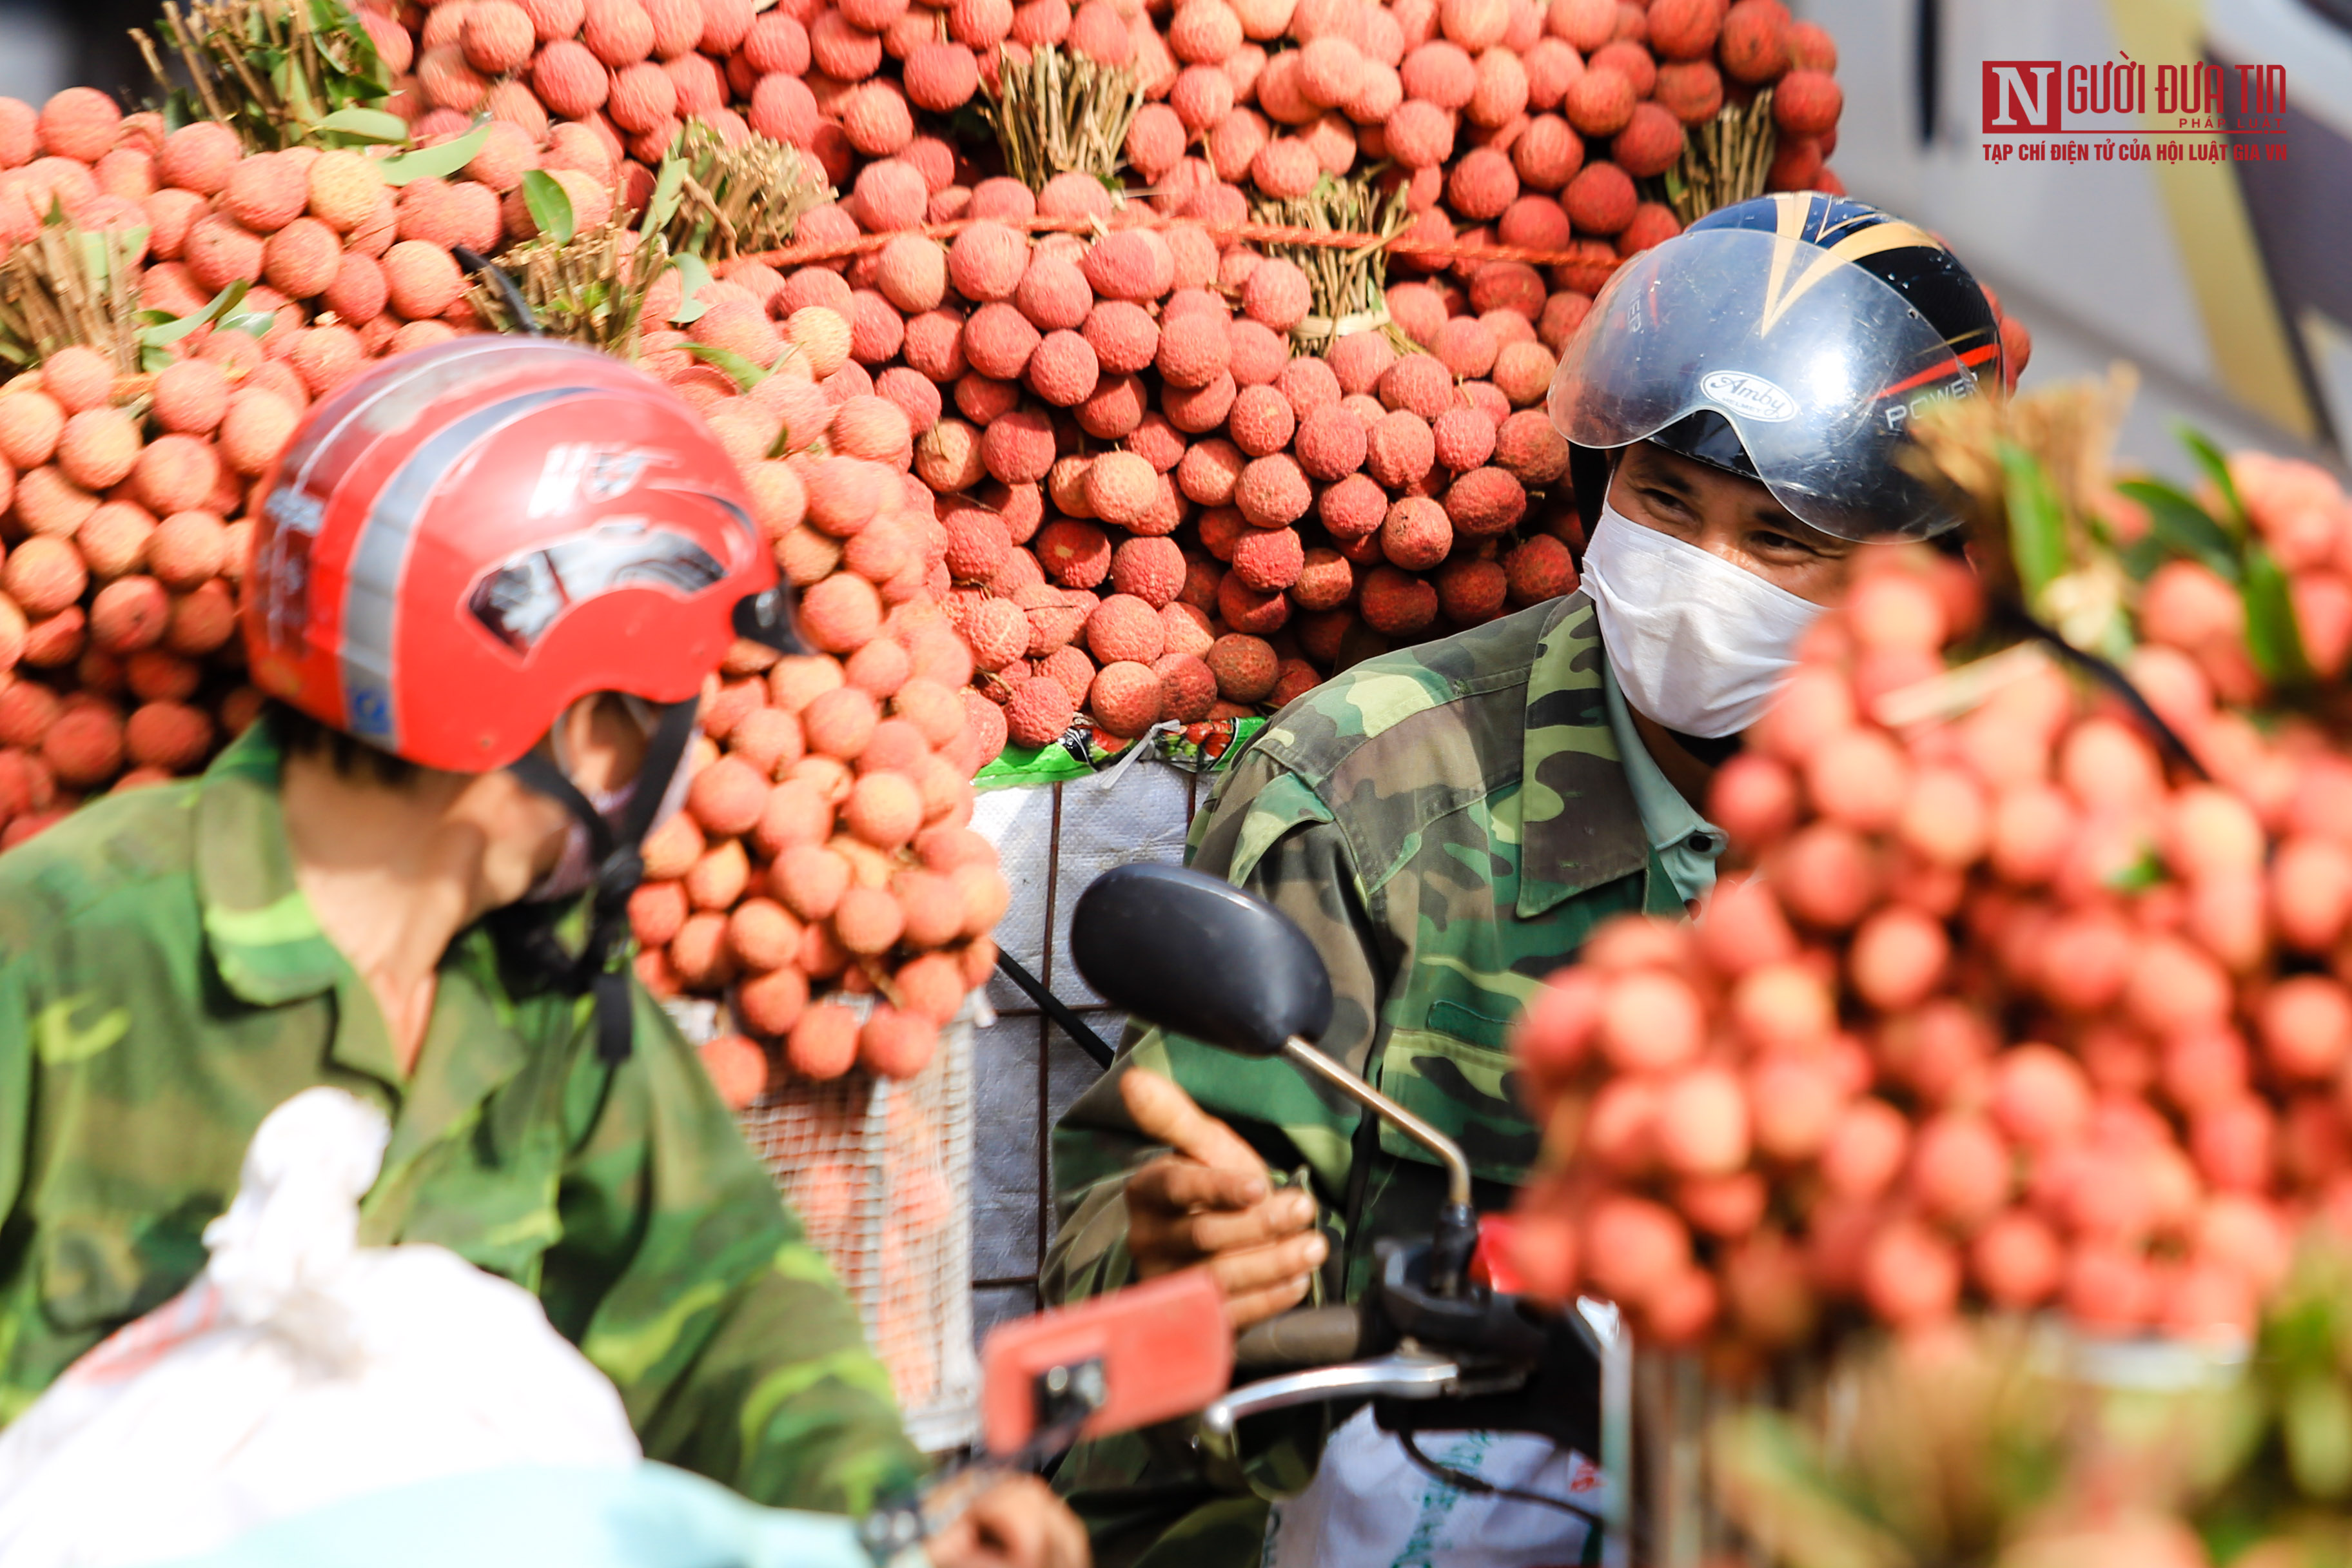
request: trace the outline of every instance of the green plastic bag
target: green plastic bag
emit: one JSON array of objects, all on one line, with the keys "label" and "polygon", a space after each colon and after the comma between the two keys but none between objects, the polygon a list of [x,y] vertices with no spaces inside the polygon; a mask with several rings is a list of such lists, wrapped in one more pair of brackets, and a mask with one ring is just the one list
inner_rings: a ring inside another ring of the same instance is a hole
[{"label": "green plastic bag", "polygon": [[1008,745],[999,757],[982,769],[973,781],[976,790],[1043,785],[1087,779],[1137,759],[1130,752],[1195,773],[1211,773],[1231,763],[1268,721],[1255,716],[1183,726],[1170,722],[1156,727],[1149,736],[1113,751],[1106,751],[1091,721],[1082,717],[1058,740],[1036,748]]}]

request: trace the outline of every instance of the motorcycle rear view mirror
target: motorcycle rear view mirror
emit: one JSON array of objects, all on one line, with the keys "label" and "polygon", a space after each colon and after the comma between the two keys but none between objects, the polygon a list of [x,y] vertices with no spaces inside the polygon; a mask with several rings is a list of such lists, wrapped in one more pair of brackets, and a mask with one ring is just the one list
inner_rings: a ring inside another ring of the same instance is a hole
[{"label": "motorcycle rear view mirror", "polygon": [[1313,1041],[1329,1026],[1334,995],[1324,963],[1300,927],[1271,906],[1213,876],[1166,865],[1139,864],[1115,868],[1094,880],[1076,904],[1071,926],[1073,958],[1088,984],[1116,1006],[1178,1033],[1243,1055],[1280,1056],[1293,1038]]},{"label": "motorcycle rear view mirror", "polygon": [[1446,1172],[1448,1190],[1431,1271],[1434,1288],[1447,1296],[1458,1289],[1476,1236],[1469,1166],[1456,1142],[1313,1046],[1333,1019],[1334,999],[1328,969],[1304,931],[1273,906],[1213,876],[1166,865],[1139,863],[1108,871],[1087,889],[1072,911],[1072,953],[1080,973],[1108,1002],[1170,1031],[1246,1056],[1284,1058],[1312,1078],[1356,1101],[1430,1151]]}]

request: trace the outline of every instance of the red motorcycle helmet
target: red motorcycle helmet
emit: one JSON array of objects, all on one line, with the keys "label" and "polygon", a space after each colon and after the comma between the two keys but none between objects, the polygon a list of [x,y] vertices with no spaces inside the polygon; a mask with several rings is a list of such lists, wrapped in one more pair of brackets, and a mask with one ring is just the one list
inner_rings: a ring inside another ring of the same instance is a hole
[{"label": "red motorcycle helmet", "polygon": [[481,773],[523,759],[572,701],[605,690],[669,705],[693,700],[738,636],[798,652],[790,604],[734,465],[694,408],[640,371],[582,344],[476,334],[392,358],[311,409],[273,473],[260,506],[243,624],[253,683],[298,710],[386,752],[434,769]]}]

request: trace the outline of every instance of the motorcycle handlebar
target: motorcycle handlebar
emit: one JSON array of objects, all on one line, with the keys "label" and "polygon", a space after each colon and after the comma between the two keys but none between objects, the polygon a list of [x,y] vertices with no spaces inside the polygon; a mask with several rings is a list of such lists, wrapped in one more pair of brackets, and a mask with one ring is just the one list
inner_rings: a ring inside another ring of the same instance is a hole
[{"label": "motorcycle handlebar", "polygon": [[1559,1310],[1535,1310],[1516,1295],[1482,1290],[1458,1302],[1415,1290],[1414,1249],[1393,1251],[1382,1243],[1382,1276],[1365,1302],[1296,1310],[1252,1325],[1235,1337],[1234,1390],[1203,1415],[1209,1431],[1259,1412],[1321,1400],[1370,1398],[1382,1406],[1381,1424],[1389,1429],[1473,1429],[1535,1433],[1589,1455],[1601,1452],[1601,1406],[1614,1336],[1598,1327],[1580,1307]]},{"label": "motorcycle handlebar", "polygon": [[1364,1313],[1354,1304],[1294,1310],[1254,1324],[1235,1338],[1234,1361],[1237,1371],[1261,1372],[1335,1364],[1353,1361],[1365,1352]]}]

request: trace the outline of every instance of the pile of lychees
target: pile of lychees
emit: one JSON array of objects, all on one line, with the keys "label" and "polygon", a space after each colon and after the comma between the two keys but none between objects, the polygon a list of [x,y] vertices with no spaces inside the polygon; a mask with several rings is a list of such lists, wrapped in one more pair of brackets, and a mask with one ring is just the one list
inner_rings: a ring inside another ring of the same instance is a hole
[{"label": "pile of lychees", "polygon": [[[2150,642],[2129,672],[2204,773],[2107,692],[2016,650],[1948,674],[1942,648],[1969,634],[1979,613],[1973,580],[1949,558],[1896,552],[1871,563],[1848,607],[1812,633],[1793,684],[1716,784],[1709,809],[1756,871],[1725,884],[1695,925],[1634,921],[1608,928],[1531,1003],[1516,1040],[1550,1161],[1529,1199],[1520,1260],[1547,1292],[1587,1289],[1623,1302],[1650,1342],[1712,1345],[1751,1363],[1863,1315],[1907,1330],[1969,1310],[2056,1308],[2095,1332],[2243,1333],[2284,1271],[2298,1225],[2352,1198],[2352,993],[2346,986],[2352,900],[2352,757],[2323,729],[2292,719],[2263,729],[2222,707],[2196,660]],[[2340,503],[2330,523],[2340,546],[2352,526]]]},{"label": "pile of lychees", "polygon": [[[803,148],[846,195],[801,219],[799,246],[870,244],[855,255],[781,271],[756,261],[719,269],[743,297],[687,326],[695,342],[766,364],[775,322],[824,306],[852,324],[846,386],[897,401],[914,423],[920,476],[947,500],[957,625],[974,644],[980,689],[1004,706],[1013,742],[1043,745],[1083,716],[1112,740],[1276,706],[1345,663],[1539,601],[1573,584],[1575,526],[1561,490],[1564,453],[1537,410],[1559,349],[1618,259],[1677,231],[1672,212],[1636,186],[1673,166],[1691,128],[1769,88],[1780,141],[1773,187],[1824,186],[1841,103],[1830,39],[1773,1],[1459,0],[1189,0],[1168,12],[1115,0],[971,0],[944,7],[877,0],[755,9],[743,0],[440,0],[384,47],[421,142],[455,136],[478,113],[500,128],[467,174],[496,193],[509,237],[531,232],[516,182],[534,164],[575,186],[597,177],[634,208],[683,123]],[[1571,260],[1550,268],[1400,251],[1395,265],[1428,278],[1390,289],[1387,323],[1311,342],[1322,363],[1296,363],[1291,336],[1316,309],[1306,273],[1225,236],[1254,206],[1381,163],[1412,212],[1411,242],[1500,243]],[[1010,62],[1048,47],[1135,73],[1145,101],[1125,138],[1134,192],[1073,172],[1033,190],[1003,176],[949,121]],[[679,376],[723,399],[725,375],[679,356]],[[1031,237],[1035,218],[1092,223],[1090,236]],[[925,226],[982,219],[943,247]]]},{"label": "pile of lychees", "polygon": [[[741,644],[703,706],[708,749],[690,784],[686,811],[647,840],[646,881],[630,902],[642,976],[657,994],[728,990],[741,1024],[757,1037],[783,1043],[783,1061],[795,1075],[823,1080],[858,1064],[890,1077],[912,1076],[929,1062],[938,1032],[994,963],[989,934],[1010,898],[991,845],[970,828],[973,772],[1003,743],[1002,715],[968,689],[972,656],[923,583],[946,539],[922,505],[929,493],[885,463],[832,455],[796,468],[775,463],[763,521],[833,563],[802,590],[799,624],[818,654],[783,658]],[[906,426],[894,407],[866,398],[844,405],[836,426],[867,414]],[[829,989],[880,998],[863,1019],[850,1006],[813,994]],[[765,1060],[742,1051],[745,1099],[765,1080]]]},{"label": "pile of lychees", "polygon": [[[2231,454],[2227,468],[2252,534],[2263,543],[2286,578],[2300,642],[2313,674],[2326,681],[2339,679],[2352,660],[2352,505],[2336,477],[2313,463],[2251,451]],[[2203,560],[2176,559],[2158,567],[2148,582],[2138,610],[2141,635],[2148,641],[2189,654],[2216,695],[2232,703],[2256,702],[2273,695],[2273,686],[2249,654],[2246,609],[2241,590]]]},{"label": "pile of lychees", "polygon": [[[809,8],[802,17],[814,68],[759,84],[793,113],[750,123],[817,152],[850,195],[803,220],[805,242],[877,241],[845,268],[860,363],[881,374],[904,366],[950,394],[917,415],[919,473],[945,496],[958,616],[1017,745],[1046,744],[1083,716],[1112,738],[1278,706],[1345,663],[1539,602],[1573,585],[1576,526],[1562,487],[1566,452],[1538,410],[1560,347],[1618,259],[1677,230],[1667,207],[1640,201],[1633,178],[1660,175],[1683,151],[1685,128],[1775,82],[1788,149],[1774,175],[1787,188],[1813,182],[1839,110],[1832,45],[1769,0],[1637,6],[1599,3],[1183,4],[1164,18],[1101,0],[1014,6]],[[921,115],[961,105],[1004,57],[1051,45],[1137,72],[1148,101],[1130,127],[1126,152],[1157,213],[1075,173],[1031,189],[972,165],[924,131]],[[1576,258],[1551,268],[1399,251],[1391,265],[1429,275],[1388,289],[1388,321],[1331,338],[1295,338],[1318,308],[1307,273],[1290,260],[1226,237],[1265,198],[1292,198],[1382,161],[1413,215],[1412,242],[1501,243]],[[1025,233],[1034,219],[1092,222],[1097,238]],[[973,221],[946,247],[917,232],[926,222]]]},{"label": "pile of lychees", "polygon": [[[0,388],[8,554],[0,576],[0,810],[17,841],[96,790],[190,772],[257,710],[232,634],[247,502],[307,408],[381,357],[486,326],[456,251],[496,256],[541,236],[548,176],[579,234],[643,208],[686,128],[803,149],[843,193],[803,216],[793,243],[826,253],[806,266],[741,259],[650,279],[638,362],[700,407],[740,467],[822,656],[766,667],[744,651],[710,694],[707,773],[633,911],[654,987],[731,997],[741,1021],[797,1072],[908,1068],[986,963],[1003,883],[965,822],[971,776],[1008,743],[1045,745],[1082,721],[1113,744],[1152,730],[1269,710],[1348,662],[1544,600],[1574,585],[1579,539],[1560,444],[1539,411],[1559,351],[1616,262],[1677,226],[1645,188],[1720,108],[1772,90],[1776,187],[1823,186],[1840,106],[1833,45],[1773,1],[1191,0],[1164,12],[1117,0],[753,5],[751,0],[366,0],[355,8],[413,145],[257,147],[231,124],[130,113],[87,88],[32,107],[0,100],[0,243],[34,245],[47,222],[115,237],[146,318],[199,323],[135,354],[66,346]],[[1048,46],[1135,72],[1145,102],[1126,136],[1129,191],[1072,172],[1030,190],[951,120],[1003,68]],[[1234,236],[1254,207],[1383,163],[1418,244],[1502,244],[1569,259],[1542,266],[1400,249],[1382,321],[1319,327],[1314,285],[1295,260]],[[762,1082],[761,1055],[731,1039],[709,1057],[739,1098]],[[880,1005],[858,1026],[828,991],[875,992]],[[464,163],[416,159],[464,138]]]},{"label": "pile of lychees", "polygon": [[[909,322],[904,353],[929,378],[953,381],[956,407],[918,442],[917,471],[941,493],[955,591],[949,603],[1017,743],[1037,746],[1061,734],[1083,708],[1111,735],[1136,736],[1163,719],[1191,723],[1287,702],[1346,657],[1480,621],[1573,585],[1574,563],[1560,538],[1531,529],[1529,489],[1559,479],[1567,452],[1538,408],[1554,364],[1524,317],[1510,317],[1526,335],[1502,354],[1507,395],[1492,381],[1462,382],[1433,353],[1401,353],[1377,331],[1347,337],[1326,358],[1292,355],[1285,334],[1310,307],[1306,276],[1293,263],[1214,244],[1200,226],[1118,229],[1087,247],[1066,237],[1031,242],[1008,223],[982,222],[940,247],[906,235],[880,253],[886,291],[895,268],[922,266],[932,307]],[[1001,179],[982,184],[974,198],[1016,220],[1031,208],[1026,188]],[[1110,216],[1100,186],[1070,184],[1045,195],[1097,201]],[[1443,315],[1426,285],[1392,291]]]},{"label": "pile of lychees", "polygon": [[[1236,199],[1303,195],[1319,177],[1390,163],[1424,237],[1464,237],[1550,251],[1583,240],[1586,270],[1676,232],[1675,216],[1635,184],[1665,174],[1684,151],[1688,130],[1769,88],[1778,140],[1771,189],[1838,189],[1826,167],[1843,106],[1834,44],[1819,26],[1794,22],[1780,0],[1186,0],[1170,9],[1130,0],[966,0],[945,7],[878,0],[824,5],[792,0],[762,11],[744,0],[443,0],[403,17],[409,33],[370,20],[422,132],[458,127],[478,111],[518,124],[540,142],[564,121],[595,128],[628,156],[630,195],[639,199],[682,122],[699,120],[732,135],[748,130],[810,150],[845,188],[866,160],[899,155],[996,79],[1001,63],[1047,47],[1134,73],[1147,104],[1131,123],[1124,151],[1136,174],[1171,211],[1201,202],[1229,214]],[[931,216],[958,216],[961,193],[935,189]]]},{"label": "pile of lychees", "polygon": [[[1428,237],[1486,239],[1548,251],[1583,238],[1604,276],[1609,259],[1676,232],[1674,214],[1635,184],[1664,174],[1685,150],[1687,130],[1769,88],[1780,141],[1769,179],[1773,189],[1838,189],[1824,167],[1843,107],[1833,41],[1818,26],[1794,22],[1779,0],[1184,0],[1168,11],[1118,0],[924,6],[868,0],[824,6],[802,1],[756,19],[725,68],[730,82],[751,78],[748,117],[754,130],[812,148],[845,184],[861,158],[901,153],[927,114],[957,109],[996,75],[999,60],[1050,47],[1135,73],[1147,100],[1125,142],[1130,164],[1170,209],[1253,194],[1279,199],[1305,195],[1319,177],[1389,163]],[[704,48],[727,37],[732,19],[706,28]],[[934,208],[953,216],[952,195]]]}]

